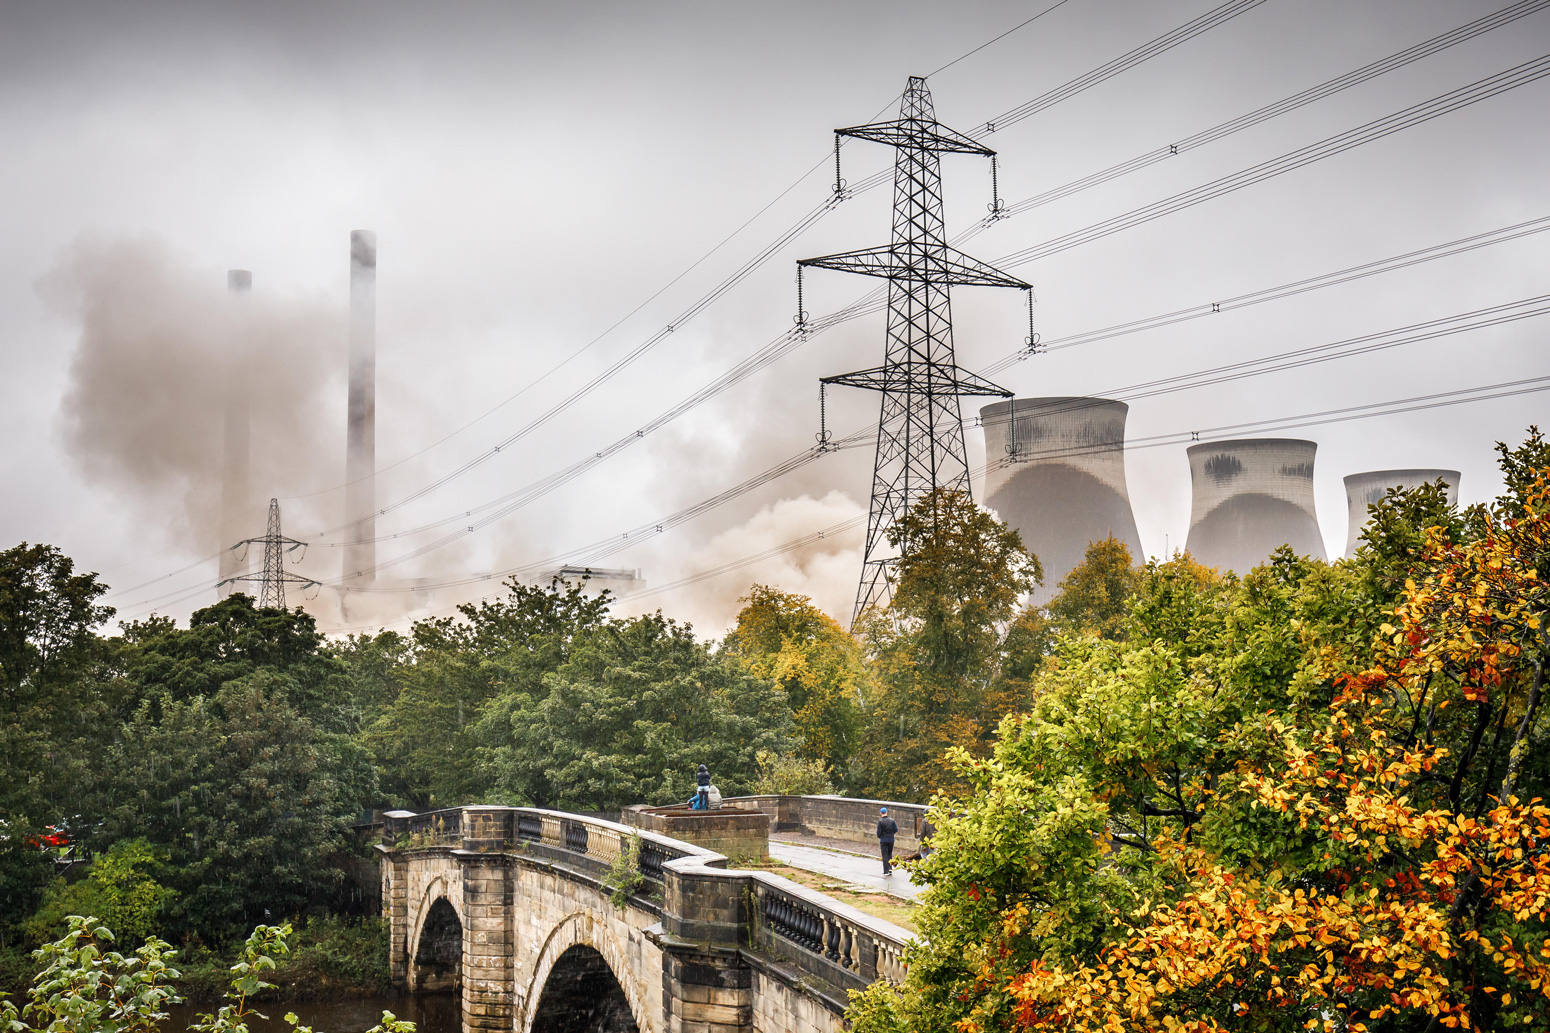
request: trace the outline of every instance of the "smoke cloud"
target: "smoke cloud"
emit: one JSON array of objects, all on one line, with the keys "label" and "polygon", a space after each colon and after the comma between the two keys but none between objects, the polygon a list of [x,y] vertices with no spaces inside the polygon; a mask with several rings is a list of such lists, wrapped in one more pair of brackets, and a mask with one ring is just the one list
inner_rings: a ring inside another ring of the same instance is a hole
[{"label": "smoke cloud", "polygon": [[[261,278],[249,296],[228,295],[224,270],[197,270],[154,236],[80,238],[38,284],[44,299],[79,326],[79,339],[58,413],[57,429],[71,459],[89,483],[109,489],[136,509],[143,525],[171,537],[189,537],[211,552],[238,539],[263,534],[267,499],[330,487],[340,479],[341,451],[328,429],[339,421],[324,396],[336,391],[344,344],[344,313],[319,301],[266,295]],[[247,396],[251,414],[251,507],[231,526],[221,526],[221,475],[225,409],[234,391]]]},{"label": "smoke cloud", "polygon": [[[635,613],[661,608],[673,617],[691,622],[701,637],[721,637],[733,624],[751,585],[770,584],[788,592],[809,596],[815,605],[848,627],[860,568],[864,529],[858,526],[790,552],[775,555],[663,595],[620,601],[618,613]],[[676,570],[666,562],[648,569],[648,587],[707,572],[862,515],[867,511],[847,494],[832,490],[818,499],[808,495],[780,500],[761,509],[739,525],[722,532],[679,561]]]}]

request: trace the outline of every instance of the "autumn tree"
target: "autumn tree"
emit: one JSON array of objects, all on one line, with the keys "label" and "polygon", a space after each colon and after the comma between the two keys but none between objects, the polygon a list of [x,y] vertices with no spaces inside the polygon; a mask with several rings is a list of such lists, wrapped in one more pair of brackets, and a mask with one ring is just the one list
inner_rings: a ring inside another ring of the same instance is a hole
[{"label": "autumn tree", "polygon": [[772,587],[756,585],[749,591],[734,627],[723,642],[723,650],[756,677],[774,680],[786,695],[796,729],[799,757],[817,762],[843,778],[859,748],[866,674],[861,646],[835,620],[815,607],[809,598],[780,591]]},{"label": "autumn tree", "polygon": [[[1149,564],[1118,639],[1065,639],[1028,715],[1008,718],[990,759],[954,754],[971,789],[946,802],[957,814],[941,823],[937,852],[916,871],[929,885],[903,996],[871,990],[852,1007],[858,1033],[940,1030],[1399,1030],[1547,1028],[1550,938],[1550,811],[1537,799],[1550,777],[1542,715],[1550,543],[1550,464],[1536,433],[1522,449],[1502,451],[1510,492],[1495,505],[1419,529],[1411,518],[1436,506],[1429,494],[1389,499],[1393,519],[1379,522],[1356,560],[1327,565],[1282,553],[1246,576],[1216,583]],[[1403,563],[1408,576],[1396,584],[1374,573]]]}]

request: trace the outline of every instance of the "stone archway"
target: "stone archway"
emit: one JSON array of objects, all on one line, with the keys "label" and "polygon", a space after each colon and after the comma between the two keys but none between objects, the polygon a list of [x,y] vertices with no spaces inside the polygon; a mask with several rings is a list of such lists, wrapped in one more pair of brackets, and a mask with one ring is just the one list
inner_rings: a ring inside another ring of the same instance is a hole
[{"label": "stone archway", "polygon": [[419,935],[409,967],[409,984],[412,992],[456,991],[461,985],[463,930],[462,923],[451,903],[443,896],[438,896],[426,911],[420,925]]},{"label": "stone archway", "polygon": [[640,1033],[625,990],[601,953],[590,945],[576,944],[567,948],[554,961],[537,1000],[530,1029],[531,1033]]},{"label": "stone archway", "polygon": [[[576,911],[565,916],[549,931],[529,976],[515,1026],[519,1033],[654,1033],[656,1026],[644,1010],[645,994],[630,959],[604,921],[587,911]],[[585,985],[600,1000],[605,992],[615,1010],[620,1002],[613,989],[623,997],[625,1023],[599,1024],[614,1013],[599,1009],[577,1014],[565,1007],[572,988]]]}]

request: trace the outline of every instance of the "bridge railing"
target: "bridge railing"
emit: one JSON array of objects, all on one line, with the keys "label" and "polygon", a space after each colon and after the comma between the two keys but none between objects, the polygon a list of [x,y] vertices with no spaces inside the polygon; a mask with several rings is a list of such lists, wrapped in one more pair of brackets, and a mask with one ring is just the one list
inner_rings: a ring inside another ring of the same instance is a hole
[{"label": "bridge railing", "polygon": [[901,982],[908,971],[902,957],[909,935],[907,931],[782,878],[759,871],[753,889],[757,915],[754,939],[762,947],[786,954],[794,946],[809,955],[820,957],[867,983],[880,979]]},{"label": "bridge railing", "polygon": [[384,822],[383,845],[389,849],[447,848],[478,853],[531,850],[572,861],[583,862],[585,867],[602,870],[612,866],[633,836],[641,837],[637,866],[643,877],[659,885],[663,878],[662,865],[667,861],[694,856],[716,867],[726,863],[723,855],[674,839],[603,819],[545,809],[495,806],[469,806],[417,814],[390,811]]}]

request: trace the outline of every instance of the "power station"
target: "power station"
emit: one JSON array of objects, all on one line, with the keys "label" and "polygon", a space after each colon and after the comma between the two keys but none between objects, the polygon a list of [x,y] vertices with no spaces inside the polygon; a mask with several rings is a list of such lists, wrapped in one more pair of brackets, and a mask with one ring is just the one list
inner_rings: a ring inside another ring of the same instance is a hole
[{"label": "power station", "polygon": [[1033,598],[1040,605],[1053,597],[1061,580],[1083,560],[1089,543],[1112,535],[1128,547],[1133,563],[1145,560],[1127,489],[1124,446],[1128,404],[1098,397],[1061,397],[1020,398],[986,405],[980,411],[986,445],[985,504],[1020,533],[1025,547],[1040,559],[1045,580]]},{"label": "power station", "polygon": [[1441,479],[1447,485],[1450,505],[1457,506],[1461,472],[1454,470],[1428,469],[1400,469],[1357,473],[1346,476],[1344,482],[1348,513],[1348,532],[1344,555],[1348,558],[1354,556],[1361,534],[1369,519],[1369,507],[1381,501],[1390,488],[1412,488]]},{"label": "power station", "polygon": [[1228,440],[1192,445],[1187,450],[1191,474],[1192,506],[1186,548],[1196,561],[1213,568],[1243,574],[1264,561],[1275,549],[1288,544],[1299,554],[1325,560],[1326,555],[1315,512],[1313,479],[1316,442],[1298,439],[1257,438]]}]

